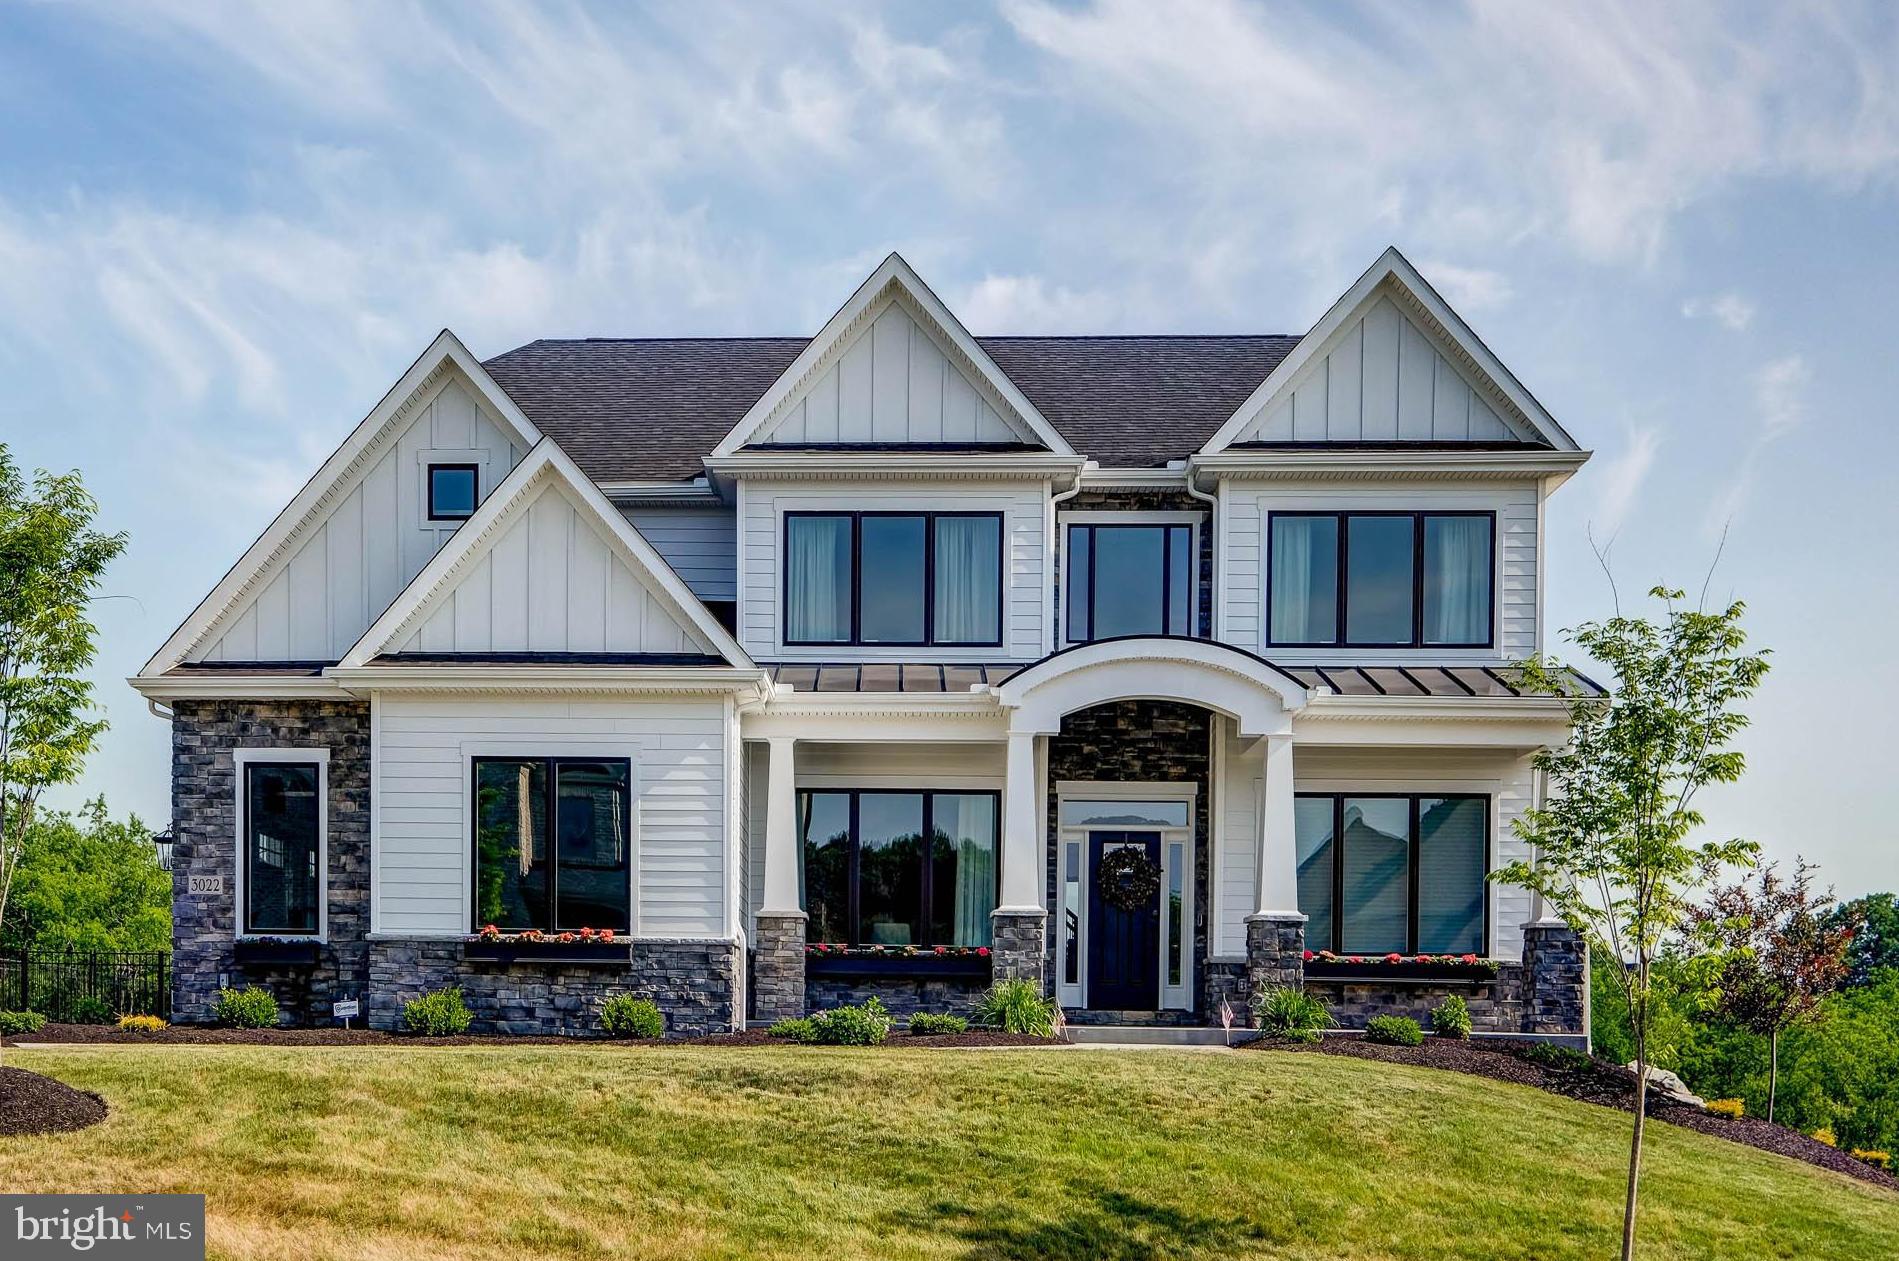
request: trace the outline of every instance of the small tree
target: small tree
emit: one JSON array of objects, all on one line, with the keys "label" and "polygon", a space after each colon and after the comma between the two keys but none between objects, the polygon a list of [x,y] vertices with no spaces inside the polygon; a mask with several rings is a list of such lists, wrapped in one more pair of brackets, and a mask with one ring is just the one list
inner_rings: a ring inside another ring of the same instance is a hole
[{"label": "small tree", "polygon": [[1691,845],[1689,835],[1704,821],[1693,800],[1705,784],[1737,780],[1744,767],[1743,755],[1729,746],[1748,721],[1736,706],[1754,692],[1768,668],[1765,653],[1746,653],[1740,602],[1716,614],[1682,608],[1682,592],[1657,587],[1650,594],[1665,605],[1661,620],[1616,615],[1569,631],[1572,641],[1612,671],[1618,685],[1609,699],[1576,696],[1564,672],[1541,660],[1525,663],[1528,690],[1570,698],[1571,743],[1538,753],[1534,765],[1549,778],[1549,795],[1514,824],[1517,835],[1535,847],[1537,861],[1511,863],[1492,878],[1532,889],[1591,945],[1626,966],[1618,968],[1615,988],[1626,1006],[1636,1059],[1636,1104],[1627,1180],[1621,1257],[1632,1258],[1648,1078],[1652,964],[1666,936],[1684,921],[1693,891],[1725,865],[1751,864],[1758,847],[1738,839]]},{"label": "small tree", "polygon": [[1833,907],[1828,913],[1829,926],[1849,928],[1854,934],[1847,956],[1848,972],[1844,985],[1851,987],[1866,987],[1875,983],[1874,973],[1881,969],[1899,969],[1899,898],[1889,891],[1867,895]]},{"label": "small tree", "polygon": [[124,550],[125,535],[103,535],[91,528],[98,507],[75,473],[56,476],[39,471],[30,487],[0,443],[0,924],[5,922],[8,896],[43,789],[73,780],[107,724],[93,712],[91,684],[80,676],[94,661],[96,632],[87,610],[107,565]]},{"label": "small tree", "polygon": [[1794,878],[1785,881],[1770,863],[1753,878],[1713,889],[1706,904],[1690,909],[1689,924],[1694,941],[1714,954],[1713,1008],[1736,1024],[1768,1039],[1770,1063],[1767,1120],[1774,1121],[1781,1033],[1788,1028],[1820,1019],[1822,999],[1836,990],[1846,978],[1853,928],[1830,914],[1835,901],[1830,891],[1820,895],[1811,888],[1813,867],[1797,857]]}]

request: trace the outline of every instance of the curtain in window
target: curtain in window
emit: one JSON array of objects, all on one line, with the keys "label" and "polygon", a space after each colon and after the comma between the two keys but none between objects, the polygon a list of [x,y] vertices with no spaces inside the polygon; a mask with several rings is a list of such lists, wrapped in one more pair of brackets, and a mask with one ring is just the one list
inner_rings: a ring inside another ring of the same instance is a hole
[{"label": "curtain in window", "polygon": [[1271,523],[1271,547],[1270,640],[1276,644],[1329,643],[1336,640],[1337,586],[1337,520],[1329,517],[1276,516]]},{"label": "curtain in window", "polygon": [[1491,521],[1485,517],[1431,516],[1424,521],[1424,582],[1423,637],[1427,644],[1482,643],[1489,638],[1491,554]]},{"label": "curtain in window", "polygon": [[933,847],[932,852],[932,945],[987,946],[991,944],[991,914],[995,908],[996,883],[996,798],[986,794],[938,794],[932,796]]},{"label": "curtain in window", "polygon": [[1479,797],[1425,798],[1419,801],[1418,949],[1427,953],[1479,953],[1483,951],[1487,818],[1487,802]]},{"label": "curtain in window", "polygon": [[935,541],[934,639],[938,644],[987,643],[998,640],[1000,587],[999,554],[999,521],[993,517],[942,517],[934,519]]},{"label": "curtain in window", "polygon": [[787,639],[799,642],[848,642],[851,638],[851,519],[844,516],[808,516],[791,518],[787,525],[787,586],[786,601]]}]

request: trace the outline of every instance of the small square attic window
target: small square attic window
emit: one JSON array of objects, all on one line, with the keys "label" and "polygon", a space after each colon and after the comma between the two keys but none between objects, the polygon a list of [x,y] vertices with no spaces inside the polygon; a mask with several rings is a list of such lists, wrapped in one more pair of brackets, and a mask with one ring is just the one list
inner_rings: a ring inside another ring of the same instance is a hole
[{"label": "small square attic window", "polygon": [[465,519],[472,515],[478,499],[478,466],[473,464],[431,464],[428,468],[428,519],[432,521]]}]

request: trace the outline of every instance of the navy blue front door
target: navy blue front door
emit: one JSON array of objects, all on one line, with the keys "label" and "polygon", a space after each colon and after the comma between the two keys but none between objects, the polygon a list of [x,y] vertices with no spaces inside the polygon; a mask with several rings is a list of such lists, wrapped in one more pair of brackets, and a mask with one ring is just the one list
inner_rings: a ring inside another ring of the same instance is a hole
[{"label": "navy blue front door", "polygon": [[1087,929],[1088,947],[1088,1007],[1100,1009],[1151,1011],[1159,1007],[1159,892],[1146,905],[1127,911],[1103,897],[1096,877],[1105,853],[1126,848],[1141,849],[1152,863],[1159,867],[1161,838],[1159,832],[1097,831],[1090,833],[1089,853],[1091,878]]}]

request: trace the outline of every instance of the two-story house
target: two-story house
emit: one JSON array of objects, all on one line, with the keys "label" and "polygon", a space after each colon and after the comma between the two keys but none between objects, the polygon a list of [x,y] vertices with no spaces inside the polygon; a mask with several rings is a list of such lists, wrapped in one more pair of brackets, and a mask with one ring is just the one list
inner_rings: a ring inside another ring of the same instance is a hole
[{"label": "two-story house", "polygon": [[1588,456],[1397,252],[1388,250],[1304,336],[977,337],[893,254],[813,338],[536,341],[482,363],[444,331],[131,682],[173,723],[176,1017],[204,1020],[221,984],[267,984],[298,1020],[327,1020],[331,999],[360,995],[372,1025],[395,1027],[405,998],[457,982],[485,1029],[591,1031],[603,995],[650,994],[675,1032],[721,1031],[875,992],[897,1011],[964,1006],[995,977],[1032,977],[1079,1022],[1208,1024],[1264,984],[1307,984],[1347,1023],[1465,993],[1483,1031],[1583,1035],[1587,965],[1575,936],[1487,872],[1525,853],[1510,824],[1540,793],[1530,756],[1567,736],[1564,702],[1522,693],[1511,666],[1543,648],[1544,501]]}]

